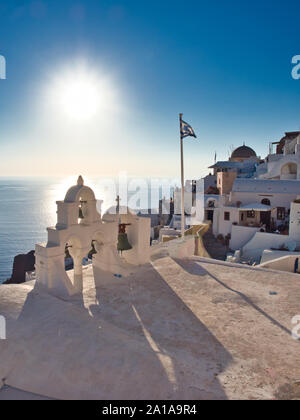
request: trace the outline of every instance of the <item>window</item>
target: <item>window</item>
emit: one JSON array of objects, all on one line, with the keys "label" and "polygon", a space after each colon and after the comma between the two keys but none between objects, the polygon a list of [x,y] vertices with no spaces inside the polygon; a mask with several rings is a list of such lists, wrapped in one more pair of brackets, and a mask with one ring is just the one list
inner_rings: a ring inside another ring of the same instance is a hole
[{"label": "window", "polygon": [[230,212],[224,212],[224,220],[226,221],[230,221]]},{"label": "window", "polygon": [[271,204],[270,200],[265,198],[265,200],[264,198],[261,202],[261,204],[265,205],[270,206]]},{"label": "window", "polygon": [[210,208],[214,208],[215,206],[215,202],[213,201],[209,201],[208,204],[209,209]]},{"label": "window", "polygon": [[255,211],[253,210],[249,211],[247,211],[247,218],[251,218],[249,219],[254,218],[255,218]]},{"label": "window", "polygon": [[278,207],[277,210],[277,220],[285,220],[285,208],[281,207]]}]

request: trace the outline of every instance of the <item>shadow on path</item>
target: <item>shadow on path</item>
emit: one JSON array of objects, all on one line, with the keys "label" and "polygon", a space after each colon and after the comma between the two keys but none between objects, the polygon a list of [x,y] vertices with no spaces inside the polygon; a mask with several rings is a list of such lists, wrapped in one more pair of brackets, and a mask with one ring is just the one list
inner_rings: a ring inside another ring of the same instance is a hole
[{"label": "shadow on path", "polygon": [[275,325],[290,336],[292,332],[287,328],[280,323],[259,307],[247,296],[243,293],[230,287],[223,281],[218,278],[208,270],[203,268],[200,264],[194,261],[189,260],[185,261],[176,259],[175,261],[186,271],[194,275],[198,275],[202,276],[207,275],[212,279],[225,288],[231,292],[236,294],[255,310],[265,317]]},{"label": "shadow on path", "polygon": [[167,399],[228,399],[225,392],[217,377],[232,361],[231,355],[174,291],[150,263],[127,278],[118,279],[110,274],[95,270],[95,288],[86,288],[83,296],[64,301],[35,289],[28,293],[5,349],[1,355],[2,363],[6,363],[7,385],[52,398],[65,399]]}]

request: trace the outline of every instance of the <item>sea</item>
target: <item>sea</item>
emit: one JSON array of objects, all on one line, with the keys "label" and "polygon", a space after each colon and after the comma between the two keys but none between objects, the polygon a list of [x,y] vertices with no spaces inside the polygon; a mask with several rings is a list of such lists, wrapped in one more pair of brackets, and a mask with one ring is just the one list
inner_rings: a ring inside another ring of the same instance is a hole
[{"label": "sea", "polygon": [[[0,284],[11,276],[14,257],[18,254],[27,253],[35,248],[35,243],[47,242],[47,227],[56,225],[56,201],[63,200],[67,189],[76,183],[76,177],[60,178],[27,177],[23,178],[8,178],[0,177]],[[156,180],[130,178],[129,182],[128,201],[129,207],[138,209],[145,208],[157,209],[159,200],[163,196],[169,197],[177,181],[171,180]],[[85,180],[85,184],[93,188],[97,199],[102,200],[102,213],[111,206],[116,205],[116,197],[118,191],[119,180],[114,178],[93,178]],[[163,188],[156,189],[158,184],[164,184]],[[126,205],[121,201],[120,205]]]}]

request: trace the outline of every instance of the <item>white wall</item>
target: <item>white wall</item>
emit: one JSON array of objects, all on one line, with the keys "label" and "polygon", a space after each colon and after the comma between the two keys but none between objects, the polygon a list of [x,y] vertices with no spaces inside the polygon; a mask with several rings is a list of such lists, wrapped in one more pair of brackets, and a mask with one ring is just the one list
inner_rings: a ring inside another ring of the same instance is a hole
[{"label": "white wall", "polygon": [[269,199],[272,207],[282,207],[289,208],[292,201],[297,197],[296,193],[291,194],[277,193],[267,192],[266,190],[265,194],[253,192],[232,192],[232,203],[236,204],[237,201],[241,201],[243,206],[252,203],[260,203],[265,198]]},{"label": "white wall", "polygon": [[208,195],[200,193],[197,193],[196,198],[196,213],[195,217],[196,223],[193,224],[197,224],[202,223],[205,221],[205,208],[208,207],[208,202],[210,201],[214,201],[215,203],[215,208],[210,209],[216,211],[216,208],[220,205],[219,203],[219,199],[220,201],[221,197],[217,195]]},{"label": "white wall", "polygon": [[[193,193],[188,191],[185,191],[184,200],[185,211],[187,214],[191,214],[191,210],[193,205]],[[174,191],[174,213],[177,214],[181,214],[181,189],[177,189],[179,190]]]},{"label": "white wall", "polygon": [[242,252],[243,257],[252,258],[259,260],[262,254],[263,250],[268,249],[272,247],[278,248],[285,244],[289,239],[289,237],[284,235],[275,234],[263,232],[256,232],[253,238],[243,247]]},{"label": "white wall", "polygon": [[291,203],[290,219],[289,230],[289,235],[291,239],[300,240],[300,203],[293,203],[295,202]]},{"label": "white wall", "polygon": [[213,235],[216,236],[218,235],[219,229],[219,215],[220,209],[218,208],[216,209],[214,209],[214,216],[212,229],[213,231]]},{"label": "white wall", "polygon": [[285,164],[290,162],[293,163],[299,163],[299,156],[297,155],[282,155],[281,159],[277,161],[269,162],[268,167],[268,172],[273,176],[280,176],[281,174],[281,169]]},{"label": "white wall", "polygon": [[287,256],[293,256],[300,257],[300,252],[281,251],[271,250],[267,249],[269,250],[264,250],[262,256],[261,260],[261,264]]},{"label": "white wall", "polygon": [[230,247],[232,250],[236,250],[240,249],[251,240],[254,236],[260,229],[261,228],[249,227],[232,225]]},{"label": "white wall", "polygon": [[127,231],[129,243],[134,247],[131,250],[124,252],[123,257],[128,263],[135,265],[139,265],[144,264],[148,262],[150,258],[150,243],[151,221],[149,218],[135,217],[131,222],[131,226],[128,226]]},{"label": "white wall", "polygon": [[269,261],[259,265],[260,268],[267,268],[282,271],[293,273],[294,273],[296,259],[300,257],[298,256],[289,255],[270,261]]},{"label": "white wall", "polygon": [[[227,234],[231,233],[232,227],[232,223],[236,222],[237,224],[239,221],[239,212],[238,208],[234,207],[223,207],[218,210],[217,216],[218,218],[218,225],[217,234],[221,234],[224,236],[229,235]],[[229,211],[230,215],[230,221],[224,220],[224,213]]]}]

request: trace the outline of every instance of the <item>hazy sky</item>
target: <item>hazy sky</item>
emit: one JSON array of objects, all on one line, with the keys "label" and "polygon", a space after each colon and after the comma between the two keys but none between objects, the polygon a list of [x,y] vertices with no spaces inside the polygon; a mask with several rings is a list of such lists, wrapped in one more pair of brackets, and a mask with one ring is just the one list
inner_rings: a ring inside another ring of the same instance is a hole
[{"label": "hazy sky", "polygon": [[[226,159],[231,145],[238,146],[245,142],[264,157],[268,151],[268,142],[280,139],[285,131],[297,130],[300,125],[300,80],[292,80],[291,73],[293,56],[300,53],[299,20],[300,4],[296,1],[222,1],[180,0],[144,0],[28,1],[0,0],[0,52],[7,60],[7,80],[0,80],[0,176],[13,175],[117,175],[120,169],[132,175],[163,176],[177,176],[179,171],[179,148],[178,113],[183,111],[185,120],[191,123],[198,136],[197,140],[190,138],[185,140],[186,177],[199,177],[213,161],[215,150],[219,159]],[[68,104],[62,104],[61,96],[75,79],[79,69],[86,79],[95,83],[95,89],[101,97],[91,118],[77,119],[67,113]]]}]

